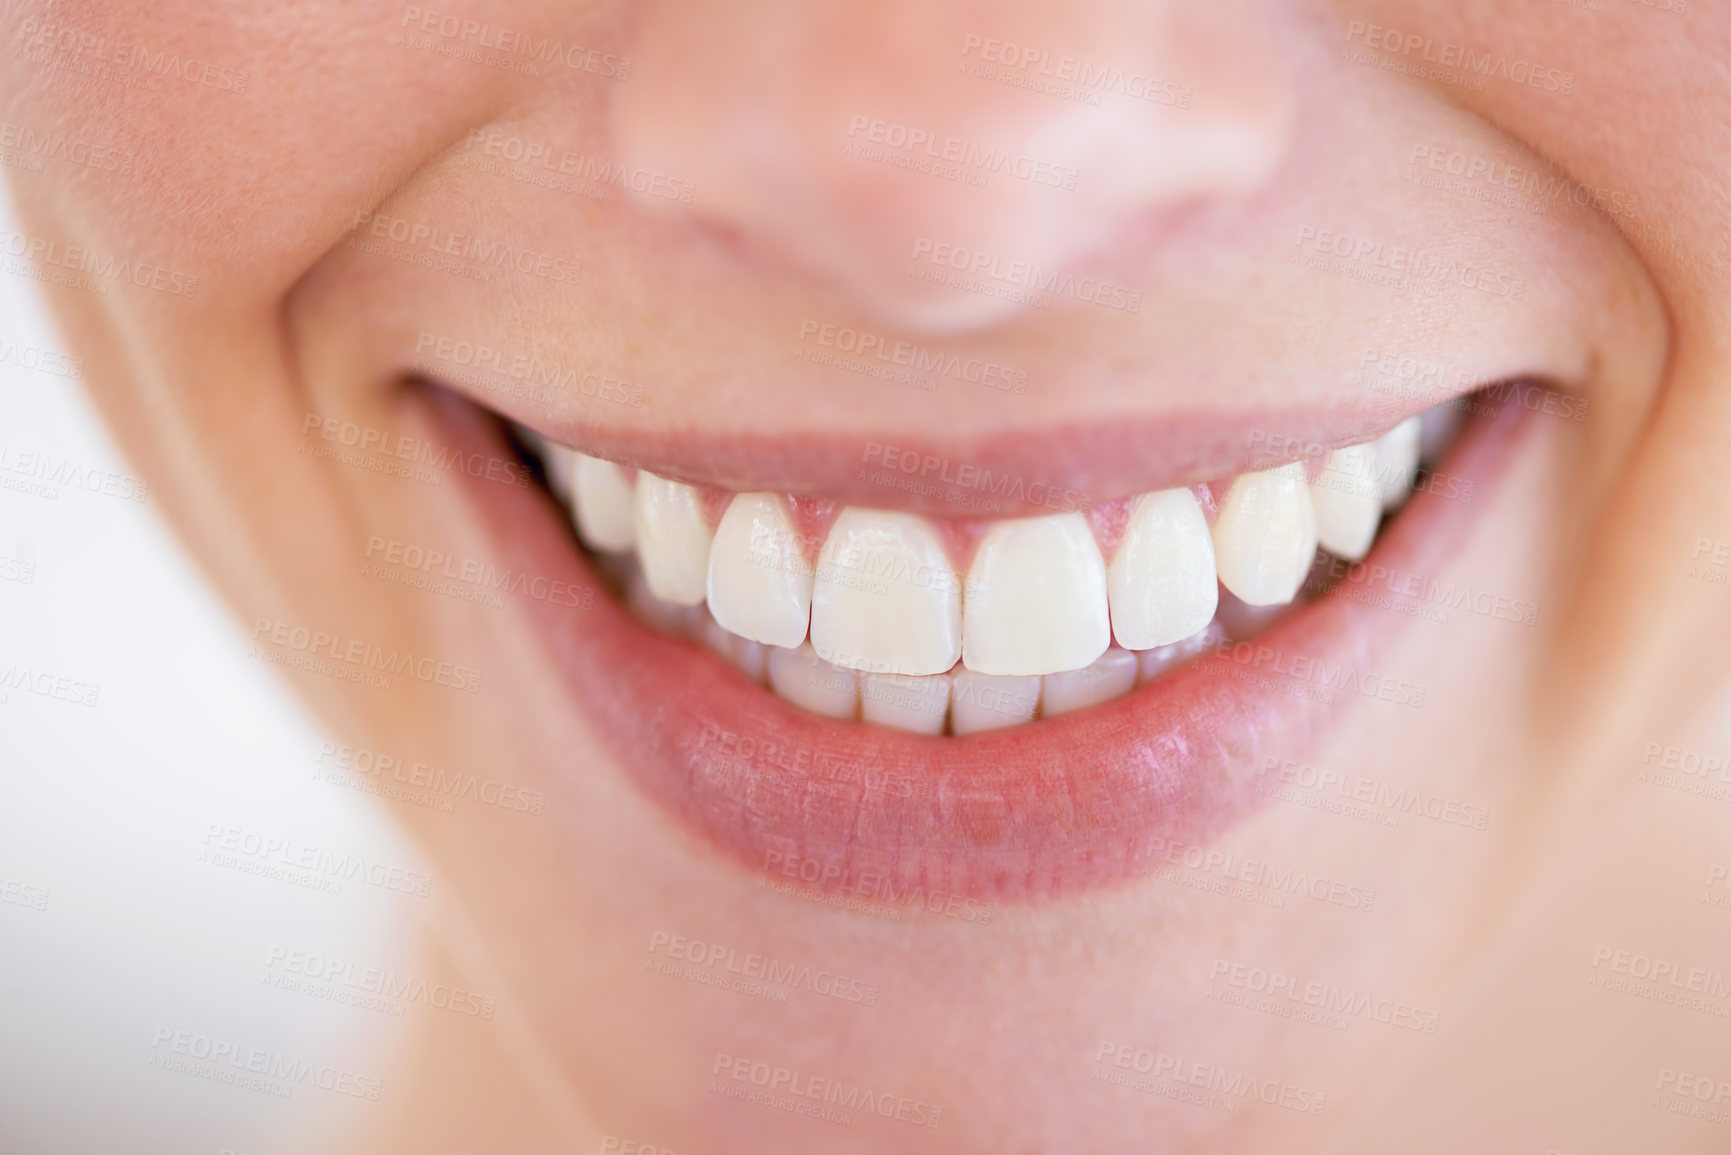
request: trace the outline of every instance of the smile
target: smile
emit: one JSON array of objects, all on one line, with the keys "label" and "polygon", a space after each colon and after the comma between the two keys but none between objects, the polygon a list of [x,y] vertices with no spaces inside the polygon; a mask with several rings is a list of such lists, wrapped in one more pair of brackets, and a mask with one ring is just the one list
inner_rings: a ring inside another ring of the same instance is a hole
[{"label": "smile", "polygon": [[[462,451],[524,454],[548,484],[527,490],[465,480],[508,564],[570,583],[591,607],[527,606],[575,701],[647,794],[720,853],[757,872],[863,898],[915,888],[983,901],[1038,901],[1135,878],[1171,847],[1202,842],[1256,806],[1259,769],[1268,758],[1294,758],[1362,700],[1417,706],[1425,689],[1382,674],[1381,656],[1412,619],[1342,595],[1340,575],[1361,566],[1417,575],[1439,571],[1470,528],[1472,508],[1457,492],[1487,492],[1528,425],[1519,405],[1481,406],[1464,397],[1342,445],[1261,436],[1259,467],[1054,511],[987,519],[936,515],[927,492],[854,481],[845,498],[711,484],[692,463],[723,457],[680,445],[607,459],[574,450],[557,430],[526,430],[435,387],[427,391],[444,434]],[[1304,454],[1269,462],[1269,446]]]},{"label": "smile", "polygon": [[[682,483],[542,441],[543,472],[573,520],[579,539],[614,577],[637,619],[673,635],[700,640],[756,684],[815,715],[931,735],[966,735],[1071,713],[1117,698],[1223,643],[1245,641],[1301,598],[1320,549],[1352,563],[1369,553],[1384,515],[1408,501],[1422,464],[1434,464],[1455,432],[1457,410],[1440,407],[1401,422],[1377,440],[1217,482],[1145,493],[1080,510],[997,520],[945,519],[773,493],[735,493]],[[930,456],[907,455],[918,474],[968,474]],[[874,443],[864,454],[898,473],[895,451]],[[990,471],[974,471],[975,482],[990,485]]]}]

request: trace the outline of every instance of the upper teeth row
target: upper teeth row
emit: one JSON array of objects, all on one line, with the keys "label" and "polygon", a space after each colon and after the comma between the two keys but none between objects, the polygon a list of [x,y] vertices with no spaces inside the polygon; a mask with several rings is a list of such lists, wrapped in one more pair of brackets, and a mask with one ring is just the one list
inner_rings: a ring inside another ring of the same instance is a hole
[{"label": "upper teeth row", "polygon": [[650,594],[676,606],[706,606],[716,622],[734,635],[791,650],[805,643],[829,663],[879,674],[930,675],[950,672],[957,662],[976,674],[1028,676],[1083,669],[1103,656],[1114,639],[1123,650],[1144,651],[1182,641],[1204,630],[1214,618],[1220,585],[1251,606],[1280,605],[1292,601],[1310,569],[1316,546],[1353,561],[1367,553],[1384,510],[1398,505],[1411,490],[1420,457],[1420,420],[1415,416],[1373,442],[1332,451],[1312,478],[1299,462],[1238,476],[1227,488],[1211,526],[1195,493],[1186,487],[1146,493],[1132,500],[1124,532],[1108,562],[1085,515],[1064,513],[998,521],[986,528],[965,574],[957,572],[933,523],[918,515],[849,506],[836,517],[814,566],[806,556],[782,498],[769,492],[733,495],[717,525],[710,527],[700,492],[690,485],[548,445],[551,484],[573,506],[578,534],[595,551],[635,551]]}]

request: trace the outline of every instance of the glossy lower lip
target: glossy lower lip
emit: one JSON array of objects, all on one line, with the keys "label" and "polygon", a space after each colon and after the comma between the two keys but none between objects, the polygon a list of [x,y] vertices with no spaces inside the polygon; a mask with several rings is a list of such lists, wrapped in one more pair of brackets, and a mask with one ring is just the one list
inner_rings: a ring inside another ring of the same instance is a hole
[{"label": "glossy lower lip", "polygon": [[[1379,661],[1410,618],[1331,593],[1293,612],[1247,647],[1206,655],[1179,671],[1100,707],[1028,725],[964,737],[932,738],[812,716],[749,682],[699,644],[653,632],[616,603],[583,562],[558,507],[543,493],[463,478],[470,498],[482,508],[503,565],[594,591],[594,608],[582,613],[535,600],[525,603],[572,695],[633,782],[693,835],[752,872],[866,900],[924,892],[992,902],[1038,902],[1125,882],[1147,872],[1165,846],[1206,842],[1259,804],[1253,787],[1264,756],[1300,758],[1322,730],[1353,709],[1392,709]],[[1419,575],[1438,572],[1472,526],[1475,506],[1422,491],[1386,529],[1368,562]],[[1525,410],[1512,405],[1470,424],[1447,466],[1484,495],[1521,442]],[[494,416],[434,387],[425,394],[446,435],[465,451],[504,452],[505,434]],[[1300,662],[1355,680],[1324,703],[1295,692],[1313,684],[1268,669]]]}]

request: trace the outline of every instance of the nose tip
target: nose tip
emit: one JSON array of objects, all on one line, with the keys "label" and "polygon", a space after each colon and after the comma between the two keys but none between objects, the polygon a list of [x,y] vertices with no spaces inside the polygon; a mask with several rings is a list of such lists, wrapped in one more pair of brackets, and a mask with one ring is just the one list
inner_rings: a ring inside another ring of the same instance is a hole
[{"label": "nose tip", "polygon": [[985,7],[903,0],[817,6],[797,0],[690,0],[652,5],[636,27],[633,77],[612,105],[614,145],[625,161],[691,181],[692,199],[669,210],[693,213],[898,325],[925,331],[955,331],[999,323],[1025,309],[1051,305],[1053,288],[1103,283],[1078,275],[1119,240],[1184,208],[1245,194],[1267,180],[1284,151],[1291,114],[1286,68],[1275,47],[1276,31],[1240,0],[1216,0],[1203,15],[1187,0],[1131,5],[1121,0],[1081,0],[1061,7],[1020,0]]}]

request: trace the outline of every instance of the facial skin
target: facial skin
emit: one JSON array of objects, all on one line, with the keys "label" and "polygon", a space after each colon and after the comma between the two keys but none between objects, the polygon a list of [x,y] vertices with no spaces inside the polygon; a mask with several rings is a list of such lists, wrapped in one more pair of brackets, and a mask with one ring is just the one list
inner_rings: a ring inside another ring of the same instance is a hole
[{"label": "facial skin", "polygon": [[[1730,1077],[1720,1018],[1589,988],[1601,945],[1704,966],[1724,958],[1731,922],[1700,906],[1697,880],[1731,853],[1715,804],[1637,782],[1648,742],[1701,746],[1731,600],[1689,571],[1698,540],[1731,540],[1731,251],[1726,238],[1730,22],[1705,6],[1424,4],[714,4],[469,3],[459,15],[594,49],[591,66],[530,76],[414,47],[458,45],[396,4],[217,2],[135,10],[79,3],[10,10],[0,82],[8,122],[108,142],[137,159],[128,173],[58,162],[10,176],[25,234],[197,277],[197,295],[121,284],[100,295],[50,283],[46,291],[116,436],[248,630],[279,621],[452,660],[482,671],[476,694],[400,678],[386,691],[283,668],[341,742],[516,783],[548,799],[538,819],[490,807],[397,813],[437,865],[448,914],[429,934],[467,983],[504,996],[496,1035],[433,1027],[363,1150],[597,1150],[608,1135],[682,1152],[1057,1151],[1715,1150],[1724,1132],[1649,1106],[1661,1068]],[[1367,349],[1449,365],[1452,391],[1525,373],[1586,405],[1584,422],[1537,413],[1437,578],[1537,603],[1531,628],[1468,612],[1401,625],[1381,672],[1428,688],[1421,710],[1365,701],[1293,759],[1488,810],[1482,831],[1406,815],[1395,828],[1276,801],[1221,833],[1207,849],[1376,892],[1370,908],[1291,895],[1278,907],[1187,885],[1222,875],[1187,868],[1053,901],[999,906],[987,923],[923,913],[887,922],[768,889],[640,794],[568,688],[531,612],[415,592],[363,574],[375,537],[485,560],[501,546],[469,483],[425,484],[317,457],[309,416],[411,438],[444,438],[414,367],[441,370],[422,334],[521,351],[628,383],[624,403],[574,389],[527,397],[448,376],[451,391],[586,451],[719,486],[821,495],[857,467],[778,456],[767,445],[892,442],[955,455],[1002,448],[1106,498],[1209,475],[1208,452],[1105,462],[1057,448],[1065,431],[1329,419],[1368,438],[1414,409],[1364,384]],[[1026,392],[905,388],[793,359],[812,319],[991,359],[1027,372]],[[1140,292],[1139,309],[1027,306],[906,276],[920,238],[1084,272]],[[840,1127],[710,1093],[718,1054],[864,1083],[943,1109],[939,1128],[865,1117]],[[860,117],[1018,149],[1080,174],[1074,190],[996,178],[984,189],[846,153]],[[1188,103],[1069,101],[963,72],[970,35],[1141,69],[1189,92]],[[799,991],[776,1003],[648,971],[658,932],[805,964],[871,985],[875,1006]],[[1522,284],[1518,296],[1447,283],[1422,296],[1303,265],[1325,234],[1462,255]],[[1141,1050],[1326,1094],[1321,1114],[1250,1103],[1230,1113],[1094,1079]],[[1436,1012],[1436,1033],[1356,1018],[1345,1032],[1232,1004],[1236,963]],[[1409,179],[1445,152],[1564,172],[1608,206],[1511,210],[1470,183],[1437,190]],[[70,30],[91,37],[65,61],[139,44],[246,74],[244,88],[169,75],[147,90],[51,68],[19,47]],[[474,277],[427,266],[437,241],[367,252],[365,226],[382,217],[531,252],[533,271]],[[682,196],[545,187],[505,151],[513,140],[665,174]],[[1411,35],[1546,69],[1533,84],[1492,75],[1478,89],[1397,70],[1424,60]]]}]

